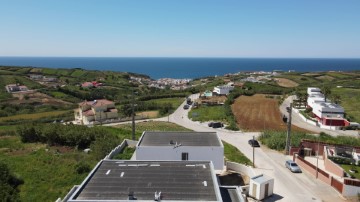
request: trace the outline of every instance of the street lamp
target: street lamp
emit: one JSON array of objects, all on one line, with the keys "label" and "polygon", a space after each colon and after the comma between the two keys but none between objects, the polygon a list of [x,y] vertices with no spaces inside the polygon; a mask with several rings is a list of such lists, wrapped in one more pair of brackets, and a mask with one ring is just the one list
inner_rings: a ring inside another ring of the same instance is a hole
[{"label": "street lamp", "polygon": [[137,94],[136,90],[135,92],[134,90],[132,93],[132,140],[136,141],[134,140],[136,139],[135,134],[135,108],[134,110],[135,104],[135,94]]}]

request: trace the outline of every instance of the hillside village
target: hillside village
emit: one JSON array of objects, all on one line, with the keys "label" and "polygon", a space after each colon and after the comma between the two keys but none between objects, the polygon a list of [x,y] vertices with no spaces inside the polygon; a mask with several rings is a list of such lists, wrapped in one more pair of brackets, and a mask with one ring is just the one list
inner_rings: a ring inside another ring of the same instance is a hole
[{"label": "hillside village", "polygon": [[[359,161],[360,151],[358,102],[353,101],[359,98],[360,76],[359,72],[334,72],[312,73],[276,72],[246,72],[196,79],[160,79],[155,81],[144,75],[90,71],[79,69],[61,69],[1,67],[0,76],[3,87],[0,93],[1,117],[0,159],[15,173],[31,184],[41,186],[44,182],[52,184],[54,191],[45,196],[35,191],[28,191],[28,184],[18,184],[21,198],[38,197],[42,200],[73,201],[137,200],[154,201],[166,200],[189,201],[252,201],[257,200],[272,201],[279,197],[292,201],[302,201],[294,192],[301,194],[307,199],[326,200],[331,199],[342,200],[339,195],[350,200],[357,200],[357,194],[360,190]],[[52,176],[38,181],[28,174],[35,172],[32,168],[21,168],[20,163],[24,158],[34,162],[47,157],[51,158],[53,163],[38,169],[54,169],[60,161],[67,168]],[[285,138],[290,123],[292,137],[289,151],[285,151]],[[283,165],[291,161],[297,164],[302,173],[292,173],[292,168]],[[313,186],[309,192],[305,181],[311,181]],[[68,175],[66,182],[60,181],[62,175]],[[7,145],[1,141],[13,142]],[[288,152],[287,156],[278,152]]]}]

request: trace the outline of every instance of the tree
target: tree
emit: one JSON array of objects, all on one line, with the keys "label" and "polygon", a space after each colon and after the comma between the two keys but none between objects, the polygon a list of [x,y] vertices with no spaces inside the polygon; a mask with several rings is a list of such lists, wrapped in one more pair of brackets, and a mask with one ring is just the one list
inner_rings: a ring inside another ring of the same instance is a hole
[{"label": "tree", "polygon": [[16,188],[20,185],[24,183],[25,182],[21,179],[17,177],[12,174],[11,173],[8,167],[5,163],[0,161],[0,197],[1,201],[20,201],[19,194],[19,190]]},{"label": "tree", "polygon": [[332,101],[336,104],[340,104],[341,102],[341,96],[336,94],[333,94],[331,97]]},{"label": "tree", "polygon": [[330,96],[331,92],[331,90],[329,86],[328,85],[324,85],[321,89],[321,91],[325,98],[325,102],[326,102],[328,97]]}]

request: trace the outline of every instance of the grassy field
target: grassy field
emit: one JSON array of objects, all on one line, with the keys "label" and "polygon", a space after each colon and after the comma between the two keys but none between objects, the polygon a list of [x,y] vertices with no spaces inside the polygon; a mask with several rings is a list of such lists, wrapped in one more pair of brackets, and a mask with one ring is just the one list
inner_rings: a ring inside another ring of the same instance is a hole
[{"label": "grassy field", "polygon": [[200,107],[195,109],[191,109],[188,114],[189,118],[193,120],[194,121],[199,121],[203,122],[208,121],[226,121],[226,116],[225,111],[223,106],[208,106],[204,105]]},{"label": "grassy field", "polygon": [[[148,121],[149,122],[144,122],[136,123],[136,130],[138,133],[142,133],[144,131],[192,131],[188,129],[173,123],[166,122],[162,122]],[[132,126],[131,124],[120,124],[116,126],[113,127],[118,128],[125,129],[130,131]]]},{"label": "grassy field", "polygon": [[[237,98],[235,102],[232,106],[232,110],[236,118],[238,124],[241,129],[248,131],[253,131],[276,130],[286,130],[286,124],[282,120],[282,115],[279,109],[278,103],[277,99],[270,98],[266,98],[265,95],[257,94],[253,96],[241,96]],[[292,126],[292,130],[297,131],[305,131],[295,126]]]},{"label": "grassy field", "polygon": [[353,117],[353,120],[350,121],[360,122],[360,89],[344,88],[335,88],[331,90],[333,94],[336,94],[341,96],[341,101],[340,105],[344,108],[347,115]]},{"label": "grassy field", "polygon": [[79,161],[86,162],[89,166],[93,167],[97,162],[91,158],[91,156],[84,153],[70,148],[48,147],[43,144],[25,144],[21,142],[19,138],[15,136],[9,137],[0,137],[0,160],[4,162],[9,166],[11,171],[22,178],[25,183],[20,186],[20,193],[21,201],[54,201],[59,197],[63,197],[71,189],[73,185],[79,184],[86,177],[87,173],[79,174],[75,171],[75,166]]},{"label": "grassy field", "polygon": [[165,98],[161,99],[155,99],[147,101],[145,102],[153,102],[158,104],[171,103],[173,107],[174,109],[175,107],[175,109],[179,107],[184,100],[184,98]]},{"label": "grassy field", "polygon": [[291,80],[284,78],[278,78],[277,77],[276,82],[279,86],[291,88],[292,87],[297,87],[299,84]]},{"label": "grassy field", "polygon": [[40,113],[28,114],[23,114],[11,116],[5,117],[0,117],[0,122],[14,121],[23,120],[35,120],[47,117],[53,117],[65,114],[69,112],[68,110],[63,110],[65,111],[53,111]]},{"label": "grassy field", "polygon": [[247,165],[252,165],[252,162],[242,153],[235,147],[230,144],[227,143],[223,141],[224,149],[224,155],[226,159],[230,161],[239,163]]}]

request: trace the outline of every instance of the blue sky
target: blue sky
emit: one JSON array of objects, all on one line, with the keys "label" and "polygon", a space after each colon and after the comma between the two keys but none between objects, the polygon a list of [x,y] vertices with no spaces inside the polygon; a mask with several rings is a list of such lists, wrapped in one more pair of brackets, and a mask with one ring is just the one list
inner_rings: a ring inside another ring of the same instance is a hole
[{"label": "blue sky", "polygon": [[120,57],[277,57],[297,57],[326,58],[330,57],[345,58],[360,58],[360,0],[300,0],[253,0],[249,1],[231,0],[98,0],[63,0],[59,1],[39,0],[0,0],[0,56],[77,56]]}]

